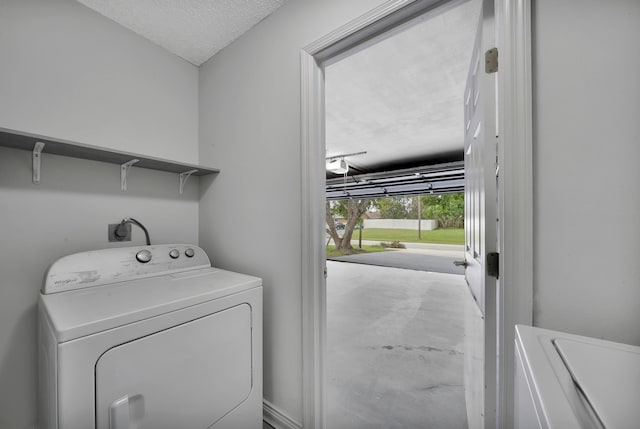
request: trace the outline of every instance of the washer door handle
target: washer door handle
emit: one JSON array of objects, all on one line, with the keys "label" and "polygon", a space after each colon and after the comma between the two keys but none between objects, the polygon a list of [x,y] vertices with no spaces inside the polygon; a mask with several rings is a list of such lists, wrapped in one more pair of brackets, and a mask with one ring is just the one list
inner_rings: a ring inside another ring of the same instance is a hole
[{"label": "washer door handle", "polygon": [[109,429],[129,429],[130,427],[129,423],[130,419],[129,406],[129,397],[130,396],[126,395],[112,402],[109,408]]},{"label": "washer door handle", "polygon": [[142,395],[134,395],[132,396],[126,395],[114,401],[113,401],[109,408],[109,429],[132,429],[139,428],[142,422],[144,415],[144,399]]}]

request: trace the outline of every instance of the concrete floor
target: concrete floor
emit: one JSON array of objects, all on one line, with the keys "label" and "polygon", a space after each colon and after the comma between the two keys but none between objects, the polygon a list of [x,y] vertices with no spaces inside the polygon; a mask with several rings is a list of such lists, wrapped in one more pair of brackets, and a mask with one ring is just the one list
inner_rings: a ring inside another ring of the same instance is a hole
[{"label": "concrete floor", "polygon": [[329,429],[381,428],[467,428],[463,381],[463,302],[468,291],[462,276],[458,275],[328,261],[327,298],[328,341],[327,366],[327,408]]}]

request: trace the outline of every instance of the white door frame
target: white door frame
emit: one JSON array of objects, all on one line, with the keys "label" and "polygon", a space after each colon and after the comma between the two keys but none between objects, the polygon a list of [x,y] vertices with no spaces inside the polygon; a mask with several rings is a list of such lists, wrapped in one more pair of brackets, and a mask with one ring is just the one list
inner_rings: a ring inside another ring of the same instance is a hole
[{"label": "white door frame", "polygon": [[[499,314],[499,323],[496,341],[498,345],[498,415],[496,419],[499,427],[510,427],[513,420],[514,326],[518,323],[532,325],[533,230],[532,147],[531,0],[495,0],[497,46],[499,51],[498,100],[500,172],[499,176],[500,256],[500,283],[496,304]],[[301,182],[302,198],[301,216],[302,234],[302,336],[303,428],[308,429],[322,429],[326,427],[324,356],[326,345],[325,242],[325,209],[324,202],[325,180],[324,101],[324,66],[376,40],[391,31],[397,31],[413,19],[438,7],[459,4],[461,0],[391,0],[304,48],[301,52]]]},{"label": "white door frame", "polygon": [[532,21],[531,0],[495,0],[496,37],[499,53],[498,92],[498,154],[500,162],[498,209],[499,223],[500,276],[497,294],[498,326],[498,380],[497,416],[496,420],[498,427],[505,428],[513,427],[515,356],[515,324],[533,325],[533,166],[532,143],[533,115],[531,42],[532,34],[531,27]]}]

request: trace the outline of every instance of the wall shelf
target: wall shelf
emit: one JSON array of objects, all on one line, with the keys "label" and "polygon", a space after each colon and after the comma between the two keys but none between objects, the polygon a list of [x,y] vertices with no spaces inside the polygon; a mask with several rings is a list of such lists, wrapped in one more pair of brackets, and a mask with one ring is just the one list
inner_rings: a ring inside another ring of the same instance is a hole
[{"label": "wall shelf", "polygon": [[179,188],[181,194],[185,183],[189,176],[200,176],[220,173],[219,169],[184,163],[127,152],[88,145],[4,128],[0,128],[0,146],[30,151],[33,155],[33,181],[37,184],[40,180],[40,172],[41,154],[46,153],[109,163],[118,164],[121,169],[121,189],[126,191],[126,176],[130,168],[143,168],[176,173],[180,175]]}]

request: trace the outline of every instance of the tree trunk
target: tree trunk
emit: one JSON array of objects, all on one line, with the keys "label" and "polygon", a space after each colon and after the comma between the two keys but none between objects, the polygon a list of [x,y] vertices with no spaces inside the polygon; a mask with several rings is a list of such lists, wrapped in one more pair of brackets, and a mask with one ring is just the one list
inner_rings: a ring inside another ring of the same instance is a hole
[{"label": "tree trunk", "polygon": [[332,240],[333,240],[337,250],[342,250],[342,239],[338,234],[336,229],[333,217],[331,211],[330,203],[327,199],[325,206],[326,214],[326,222],[327,226],[326,231],[330,236]]},{"label": "tree trunk", "polygon": [[353,254],[354,250],[351,244],[351,241],[354,229],[360,218],[368,208],[370,200],[359,200],[353,199],[348,201],[347,206],[348,213],[347,218],[347,222],[342,237],[339,236],[336,230],[331,210],[329,201],[326,202],[326,215],[327,231],[330,235],[336,245],[336,249],[342,251],[347,255]]}]

